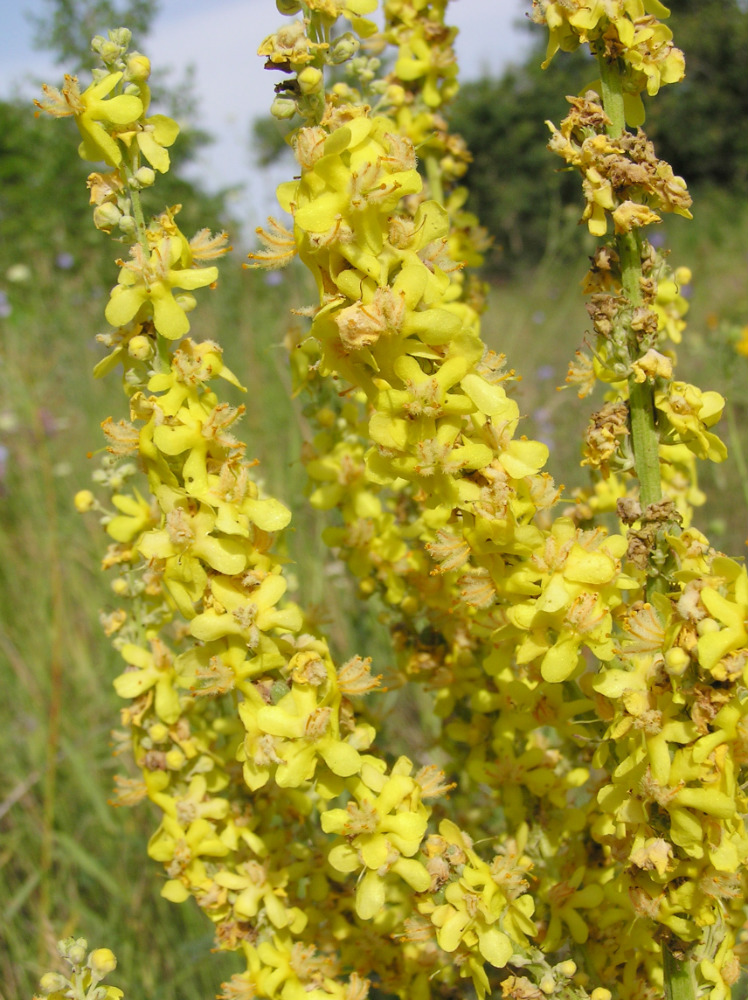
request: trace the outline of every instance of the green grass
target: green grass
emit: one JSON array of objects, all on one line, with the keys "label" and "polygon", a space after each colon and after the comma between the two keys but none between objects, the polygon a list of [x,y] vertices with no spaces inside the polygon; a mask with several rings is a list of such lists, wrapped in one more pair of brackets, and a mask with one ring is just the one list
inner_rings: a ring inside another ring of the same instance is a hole
[{"label": "green grass", "polygon": [[[74,513],[71,496],[89,483],[94,465],[86,453],[100,446],[99,420],[124,414],[116,375],[96,383],[89,373],[99,354],[93,337],[102,326],[104,296],[89,285],[85,270],[61,274],[42,258],[34,262],[34,283],[10,287],[13,315],[1,321],[3,393],[0,405],[0,441],[9,450],[0,503],[0,677],[3,693],[0,714],[0,940],[0,997],[5,1000],[29,998],[42,971],[53,966],[54,940],[69,934],[87,936],[91,945],[112,947],[121,964],[112,981],[126,985],[129,997],[190,1000],[211,997],[236,964],[230,956],[211,955],[212,929],[193,907],[168,904],[158,896],[162,873],[144,852],[157,818],[147,807],[116,811],[108,805],[114,773],[127,765],[111,756],[110,731],[117,726],[118,702],[110,683],[121,667],[97,624],[98,611],[112,605],[97,565],[105,544],[94,520]],[[312,301],[312,289],[296,274],[276,289],[228,259],[217,292],[202,296],[193,335],[221,340],[226,361],[248,388],[243,433],[269,489],[296,509],[289,545],[304,601],[325,603],[334,645],[341,651],[387,655],[373,617],[354,616],[344,582],[336,589],[322,570],[321,516],[308,510],[301,495],[305,478],[298,457],[304,429],[300,403],[288,404],[289,379],[282,345],[289,307]],[[728,395],[733,458],[701,476],[713,503],[698,516],[726,552],[744,552],[746,483],[734,453],[748,454],[748,361],[730,349],[727,330],[748,320],[745,280],[748,211],[738,215],[713,197],[690,224],[667,223],[673,262],[695,270],[690,329],[680,350],[683,376]],[[550,260],[512,285],[492,288],[485,337],[524,377],[514,388],[526,419],[524,432],[552,437],[551,473],[570,487],[583,480],[577,445],[592,405],[570,391],[555,392],[589,322],[578,290],[586,262],[561,270]]]}]

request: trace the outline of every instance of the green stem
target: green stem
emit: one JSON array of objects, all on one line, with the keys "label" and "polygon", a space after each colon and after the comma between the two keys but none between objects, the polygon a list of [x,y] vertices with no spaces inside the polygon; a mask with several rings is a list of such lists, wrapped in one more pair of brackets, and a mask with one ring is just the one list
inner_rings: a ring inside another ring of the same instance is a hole
[{"label": "green stem", "polygon": [[693,974],[693,962],[676,958],[668,946],[667,942],[663,942],[662,948],[664,979],[664,988],[665,1000],[696,1000],[696,985]]},{"label": "green stem", "polygon": [[147,239],[145,218],[143,211],[139,188],[133,182],[133,177],[138,165],[136,160],[131,166],[123,162],[123,171],[127,183],[130,201],[132,208],[132,215],[135,221],[137,241],[140,245],[147,259],[150,254],[150,247]]},{"label": "green stem", "polygon": [[[652,386],[649,381],[637,382],[632,375],[629,379],[629,399],[632,441],[636,473],[640,484],[640,500],[643,509],[662,499],[659,453],[659,440],[655,423],[655,412]],[[625,131],[625,121],[622,80],[616,63],[608,60],[602,52],[598,52],[598,61],[601,73],[604,110],[612,122],[606,129],[611,138],[620,136]],[[617,235],[616,242],[620,262],[623,290],[632,308],[642,304],[641,283],[641,245],[636,231]],[[641,353],[636,334],[630,330],[628,336],[628,347],[631,360],[635,360]]]},{"label": "green stem", "polygon": [[[659,440],[655,423],[655,411],[652,385],[648,380],[639,383],[631,376],[629,380],[629,401],[632,442],[636,472],[640,485],[640,502],[644,509],[662,498],[659,454]],[[621,75],[616,62],[607,59],[602,51],[597,52],[601,74],[603,105],[611,123],[607,128],[608,135],[614,138],[622,135],[625,130],[625,114]],[[623,291],[633,309],[642,304],[641,281],[641,245],[638,233],[629,232],[616,236],[616,242],[620,263]],[[662,945],[665,1000],[697,1000],[692,961],[677,959],[666,943]],[[632,362],[642,353],[634,330],[628,330],[629,354]],[[648,594],[656,587],[651,580]]]},{"label": "green stem", "polygon": [[428,179],[430,195],[432,199],[443,205],[443,190],[441,173],[438,160],[432,155],[426,155],[425,160],[426,174]]},{"label": "green stem", "polygon": [[[148,242],[146,226],[140,193],[140,189],[132,182],[133,175],[138,168],[137,153],[131,165],[124,163],[123,168],[127,183],[132,211],[132,215],[135,221],[137,241],[142,249],[146,259],[150,256],[151,250]],[[156,361],[156,370],[164,372],[169,371],[171,364],[171,354],[166,339],[157,332],[156,337],[157,346]]]},{"label": "green stem", "polygon": [[140,197],[140,192],[131,187],[131,201],[133,209],[133,216],[135,220],[138,239],[147,255],[150,251],[146,233],[146,225]]},{"label": "green stem", "polygon": [[608,60],[602,51],[598,51],[597,56],[601,75],[603,107],[611,122],[607,129],[608,136],[619,137],[625,130],[625,113],[621,77],[616,63]]},{"label": "green stem", "polygon": [[[629,379],[629,398],[632,440],[636,471],[640,484],[640,502],[644,508],[662,499],[659,451],[659,439],[656,428],[653,387],[649,381],[637,382],[632,375]],[[641,304],[641,254],[638,234],[631,232],[617,236],[617,241],[624,293],[634,309]],[[629,331],[629,349],[632,359],[637,357],[640,353],[635,333]]]}]

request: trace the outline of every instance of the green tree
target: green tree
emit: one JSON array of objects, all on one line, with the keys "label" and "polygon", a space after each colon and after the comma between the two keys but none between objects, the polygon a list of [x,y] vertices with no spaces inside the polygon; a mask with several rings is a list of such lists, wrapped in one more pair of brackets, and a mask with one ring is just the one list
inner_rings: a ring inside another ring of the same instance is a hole
[{"label": "green tree", "polygon": [[657,146],[658,154],[669,161],[676,172],[684,176],[690,184],[711,184],[745,194],[748,186],[748,87],[746,83],[746,54],[748,50],[748,8],[736,0],[677,0],[670,21],[677,43],[686,54],[686,78],[679,87],[666,88],[648,111],[647,129]]}]

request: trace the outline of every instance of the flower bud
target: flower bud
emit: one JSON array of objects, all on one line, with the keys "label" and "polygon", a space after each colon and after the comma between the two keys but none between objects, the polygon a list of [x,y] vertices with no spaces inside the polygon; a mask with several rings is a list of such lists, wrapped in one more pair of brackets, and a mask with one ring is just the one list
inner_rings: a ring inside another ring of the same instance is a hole
[{"label": "flower bud", "polygon": [[118,596],[125,596],[129,591],[129,586],[127,580],[122,577],[118,577],[111,581],[111,590]]},{"label": "flower bud", "polygon": [[[417,613],[418,604],[417,600],[413,595],[409,595],[402,601],[401,607],[404,613],[409,615]],[[362,583],[367,583],[371,581],[362,581]],[[374,589],[372,581],[372,590]]]},{"label": "flower bud", "polygon": [[186,313],[193,311],[196,307],[197,303],[196,297],[188,292],[180,292],[174,295],[174,299],[181,309]]},{"label": "flower bud", "polygon": [[687,668],[690,662],[690,658],[686,650],[680,647],[675,647],[666,651],[664,655],[665,666],[667,673],[673,676],[681,676]]},{"label": "flower bud", "polygon": [[149,337],[140,334],[132,337],[128,343],[128,352],[132,358],[142,361],[147,360],[153,356],[154,352],[154,346],[152,341]]},{"label": "flower bud", "polygon": [[130,44],[132,38],[132,34],[131,30],[125,27],[115,28],[108,31],[109,40],[120,47],[123,53],[126,51]]},{"label": "flower bud", "polygon": [[288,98],[277,96],[271,104],[270,112],[276,118],[280,120],[287,120],[294,116],[297,109],[295,100]]},{"label": "flower bud", "polygon": [[590,1000],[611,1000],[612,996],[611,991],[603,987],[597,987],[590,993]]},{"label": "flower bud", "polygon": [[93,214],[94,225],[100,230],[109,231],[120,223],[122,217],[122,213],[118,207],[112,202],[105,202],[95,208]]},{"label": "flower bud", "polygon": [[301,93],[305,95],[316,93],[322,89],[323,85],[323,74],[318,68],[311,66],[307,66],[299,73],[297,77]]},{"label": "flower bud", "polygon": [[150,60],[144,55],[135,51],[128,57],[126,67],[126,78],[130,81],[137,83],[143,83],[149,78],[151,71],[151,67]]},{"label": "flower bud", "polygon": [[281,14],[290,16],[298,13],[301,9],[301,5],[300,0],[276,0],[276,5],[278,10]]},{"label": "flower bud", "polygon": [[61,956],[67,960],[72,966],[82,966],[85,962],[87,954],[87,943],[85,939],[81,938],[78,939],[68,938],[58,942],[58,948]]},{"label": "flower bud", "polygon": [[74,506],[79,513],[84,513],[90,511],[94,506],[96,502],[94,494],[89,490],[84,489],[77,492],[74,498]]},{"label": "flower bud", "polygon": [[136,226],[135,219],[130,215],[123,215],[119,221],[119,229],[126,235],[133,235],[136,230]]},{"label": "flower bud", "polygon": [[554,978],[550,973],[546,973],[542,978],[538,985],[540,990],[547,995],[552,995],[556,988],[556,982]]},{"label": "flower bud", "polygon": [[99,54],[105,64],[110,64],[115,62],[120,57],[121,53],[120,47],[110,41],[107,41],[100,47]]},{"label": "flower bud", "polygon": [[119,44],[117,40],[112,37],[111,31],[109,39],[99,35],[93,38],[91,45],[92,50],[99,56],[106,66],[112,66],[120,59],[127,47],[127,43],[123,46]]},{"label": "flower bud", "polygon": [[117,961],[115,956],[111,950],[107,948],[100,948],[91,952],[88,957],[88,966],[94,976],[100,979],[107,975],[115,969],[117,965]]},{"label": "flower bud", "polygon": [[139,188],[143,188],[151,186],[155,180],[155,174],[154,170],[146,166],[142,166],[133,174],[133,179]]},{"label": "flower bud", "polygon": [[180,749],[175,748],[165,754],[165,760],[167,769],[173,771],[178,771],[184,766],[186,759],[184,754]]},{"label": "flower bud", "polygon": [[337,65],[342,63],[356,56],[360,48],[360,41],[350,32],[346,32],[334,41],[330,49],[327,57],[330,64]]},{"label": "flower bud", "polygon": [[45,995],[66,990],[69,986],[68,980],[62,975],[58,973],[48,972],[41,977],[39,987],[41,993]]},{"label": "flower bud", "polygon": [[277,705],[280,700],[289,693],[289,688],[287,684],[284,680],[277,680],[273,682],[270,691],[270,700],[273,705]]},{"label": "flower bud", "polygon": [[556,967],[558,973],[566,978],[572,978],[575,974],[577,970],[577,965],[573,960],[569,959],[562,962]]},{"label": "flower bud", "polygon": [[403,87],[398,84],[391,84],[386,91],[387,101],[398,107],[404,103],[406,95]]},{"label": "flower bud", "polygon": [[330,428],[334,426],[336,422],[336,413],[329,407],[322,407],[316,414],[316,420],[322,428]]},{"label": "flower bud", "polygon": [[700,637],[702,636],[719,631],[720,627],[719,623],[713,618],[706,617],[698,622],[696,626],[696,630]]}]

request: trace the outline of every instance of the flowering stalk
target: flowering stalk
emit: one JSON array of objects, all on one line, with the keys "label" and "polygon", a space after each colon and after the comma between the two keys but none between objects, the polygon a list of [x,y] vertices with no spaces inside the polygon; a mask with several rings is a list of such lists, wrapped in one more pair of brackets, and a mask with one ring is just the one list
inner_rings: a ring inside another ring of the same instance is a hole
[{"label": "flowering stalk", "polygon": [[[639,496],[620,494],[619,515],[628,536],[582,531],[562,516],[549,529],[537,515],[557,499],[551,482],[538,475],[546,457],[540,444],[512,440],[516,422],[511,403],[482,362],[475,315],[460,305],[456,282],[432,245],[445,235],[437,203],[422,199],[408,145],[392,138],[394,122],[381,104],[376,118],[334,89],[317,124],[302,128],[294,138],[302,178],[279,189],[281,205],[295,217],[284,243],[284,260],[296,250],[316,276],[321,296],[310,331],[319,351],[318,372],[344,382],[368,410],[355,426],[369,441],[355,456],[330,432],[320,443],[336,458],[309,471],[356,468],[355,480],[334,476],[354,490],[329,490],[324,505],[339,506],[348,529],[329,534],[341,548],[359,547],[351,568],[374,589],[380,580],[394,611],[395,628],[416,633],[408,618],[420,611],[437,641],[422,651],[446,671],[438,680],[440,715],[472,717],[469,725],[449,720],[445,734],[472,747],[460,772],[456,751],[452,763],[467,789],[471,778],[491,787],[510,824],[536,818],[535,808],[512,796],[505,774],[477,750],[489,737],[500,759],[515,758],[522,794],[569,794],[550,767],[529,778],[538,732],[528,733],[525,758],[499,738],[509,722],[500,707],[513,680],[521,685],[568,685],[559,699],[560,715],[594,709],[601,727],[595,766],[607,768],[607,787],[597,790],[584,768],[574,772],[581,792],[580,838],[566,837],[547,815],[532,830],[564,846],[567,877],[559,877],[547,860],[533,856],[540,878],[535,910],[545,916],[544,948],[558,948],[565,922],[604,980],[624,968],[624,991],[642,977],[662,983],[662,965],[654,963],[646,936],[627,934],[611,949],[614,919],[593,931],[579,917],[578,910],[606,902],[635,918],[653,919],[691,942],[699,935],[677,915],[678,883],[697,848],[678,833],[668,847],[657,814],[686,805],[694,831],[706,809],[741,810],[740,795],[730,780],[733,808],[691,788],[661,790],[667,742],[684,745],[672,780],[695,754],[701,716],[688,667],[698,676],[715,668],[705,643],[684,661],[691,616],[683,582],[720,559],[693,530],[677,545],[674,523],[691,515],[681,470],[693,467],[690,454],[721,460],[725,449],[709,429],[722,407],[721,397],[672,381],[672,358],[657,350],[666,334],[680,335],[674,313],[679,291],[661,260],[629,234],[657,218],[655,208],[689,214],[686,187],[655,156],[644,138],[619,134],[595,94],[573,102],[573,112],[554,137],[554,149],[585,171],[589,229],[604,236],[612,217],[619,249],[601,248],[588,282],[599,341],[596,372],[611,386],[611,397],[589,432],[586,462],[608,475],[638,471]],[[675,79],[682,61],[659,21],[633,1],[608,9],[545,4],[560,38],[573,45],[575,20],[597,41],[613,22],[622,44],[632,41],[630,62],[650,89]],[[734,968],[729,944],[718,960],[701,959],[700,974],[722,991]],[[563,726],[556,726],[559,752],[569,763],[576,757]],[[634,780],[636,808],[618,802],[622,781]],[[433,582],[424,574],[423,549],[440,564]],[[585,672],[584,647],[599,661],[597,678]],[[743,717],[741,678],[730,702]],[[660,663],[665,663],[670,691],[658,690]],[[658,410],[658,440],[653,450],[652,397]],[[632,116],[642,108],[635,87],[629,101]],[[641,822],[623,819],[630,808],[641,813]],[[373,550],[379,540],[387,538],[390,553]],[[656,903],[663,878],[670,894]],[[627,758],[620,735],[630,732]],[[699,945],[714,954],[709,936]],[[589,861],[602,848],[599,867]],[[409,212],[416,229],[404,228]],[[585,378],[581,361],[574,378]]]},{"label": "flowering stalk", "polygon": [[[652,386],[649,380],[640,381],[632,374],[629,380],[629,397],[632,443],[636,471],[640,486],[641,504],[645,508],[662,498],[658,439],[655,427],[655,413]],[[623,135],[625,128],[625,111],[623,91],[623,76],[618,70],[616,61],[609,57],[602,46],[598,51],[598,63],[601,73],[601,86],[604,110],[610,120],[606,130],[608,135],[615,139]],[[641,243],[636,229],[616,235],[616,245],[621,265],[621,283],[625,294],[634,310],[642,305],[641,284]],[[629,335],[632,355],[637,347],[635,335],[632,330]]]},{"label": "flowering stalk", "polygon": [[[626,130],[626,123],[641,126],[644,116],[641,91],[656,94],[660,84],[677,82],[683,76],[683,56],[671,43],[672,35],[660,20],[669,13],[657,0],[628,0],[600,7],[534,0],[535,17],[550,27],[549,59],[557,47],[572,48],[586,41],[597,55],[601,71],[600,92],[572,102],[574,109],[559,133],[552,125],[552,148],[583,173],[589,229],[598,236],[606,234],[608,210],[613,216],[615,247],[598,256],[587,285],[594,292],[599,371],[606,382],[616,384],[610,368],[627,375],[626,388],[618,381],[618,392],[629,413],[634,469],[639,482],[639,500],[619,499],[618,513],[630,527],[629,555],[637,557],[631,543],[646,544],[638,559],[648,573],[647,596],[652,603],[632,611],[627,629],[637,638],[624,653],[639,671],[649,658],[650,679],[638,684],[623,672],[608,668],[593,685],[598,693],[623,695],[624,703],[607,735],[618,736],[627,730],[626,714],[632,713],[649,736],[646,741],[649,764],[643,778],[659,807],[671,814],[667,832],[650,814],[626,823],[640,845],[629,857],[638,866],[644,858],[658,871],[657,884],[668,883],[671,871],[690,869],[690,880],[704,855],[680,828],[677,801],[686,801],[702,813],[702,825],[715,807],[712,796],[724,762],[729,773],[743,757],[741,746],[726,744],[721,762],[714,758],[712,772],[699,772],[700,787],[688,790],[686,772],[679,769],[687,759],[707,763],[700,750],[699,723],[701,712],[691,700],[698,687],[713,707],[724,696],[741,716],[745,675],[733,675],[731,696],[720,689],[707,637],[712,575],[724,557],[714,555],[702,537],[697,540],[703,559],[688,586],[700,589],[703,609],[689,608],[683,573],[690,560],[677,538],[677,522],[683,518],[662,497],[661,482],[667,487],[671,429],[678,421],[671,404],[687,422],[701,416],[700,445],[696,444],[681,421],[681,439],[696,455],[722,461],[727,451],[709,434],[708,395],[719,412],[725,402],[717,395],[672,381],[672,361],[657,351],[669,326],[657,307],[668,300],[660,291],[671,278],[640,234],[645,226],[660,221],[659,211],[674,211],[689,218],[690,201],[683,182],[657,157],[640,128],[635,137]],[[636,910],[654,915],[672,932],[662,938],[664,991],[667,997],[692,998],[709,981],[712,997],[723,997],[736,976],[736,959],[728,959],[731,936],[720,932],[721,947],[697,928],[722,922],[723,905],[715,902],[711,918],[704,913],[710,906],[696,889],[668,888],[668,904],[654,903],[657,891],[638,880]],[[613,802],[615,787],[638,754],[625,758],[617,751],[612,787],[601,792],[600,804]],[[718,840],[729,836],[730,818],[746,810],[738,794],[721,814],[725,823]],[[647,720],[628,702],[635,686],[658,717]],[[704,887],[706,878],[730,879],[713,855],[714,876],[703,869],[696,882]],[[678,702],[685,707],[679,737],[664,719],[676,719]],[[671,678],[664,691],[658,690],[657,660]],[[689,621],[702,638],[688,644]],[[742,895],[734,884],[722,896]],[[675,860],[684,854],[692,860],[684,867]],[[673,737],[681,749],[664,750]],[[599,749],[598,763],[612,751]],[[655,627],[647,639],[647,617]],[[681,892],[684,896],[674,909],[671,903]]]}]

